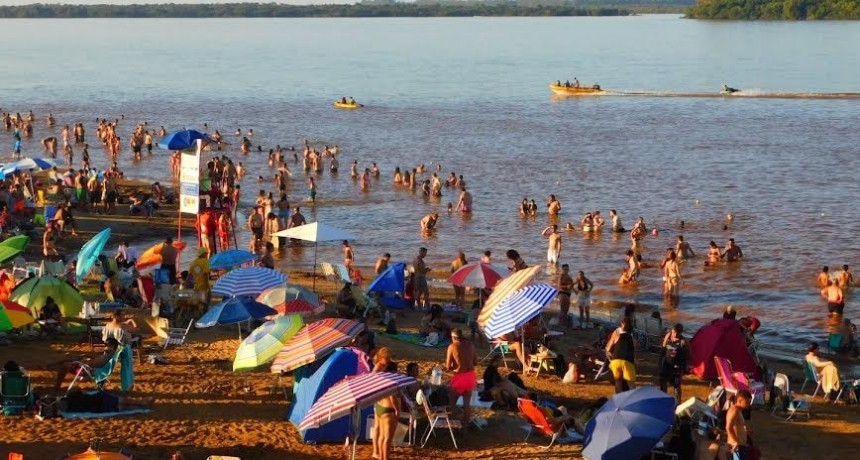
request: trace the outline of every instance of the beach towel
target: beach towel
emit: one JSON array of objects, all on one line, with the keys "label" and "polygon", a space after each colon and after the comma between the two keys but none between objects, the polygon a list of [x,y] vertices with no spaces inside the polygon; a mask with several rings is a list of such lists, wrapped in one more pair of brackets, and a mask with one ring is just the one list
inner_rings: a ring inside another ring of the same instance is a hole
[{"label": "beach towel", "polygon": [[122,416],[142,414],[151,412],[151,409],[132,409],[128,410],[113,412],[101,412],[97,413],[87,412],[64,412],[61,414],[64,419],[83,419],[104,418],[108,418]]},{"label": "beach towel", "polygon": [[121,349],[119,358],[121,366],[121,370],[120,374],[121,378],[121,387],[123,392],[128,392],[133,388],[134,380],[133,368],[134,364],[134,355],[130,345],[127,344]]},{"label": "beach towel", "polygon": [[[425,344],[426,340],[426,337],[420,334],[414,333],[406,333],[402,332],[397,334],[381,334],[384,336],[415,345],[419,345],[431,347],[431,346]],[[436,344],[432,346],[434,348],[440,348],[448,346],[451,342],[450,337],[443,337]]]}]

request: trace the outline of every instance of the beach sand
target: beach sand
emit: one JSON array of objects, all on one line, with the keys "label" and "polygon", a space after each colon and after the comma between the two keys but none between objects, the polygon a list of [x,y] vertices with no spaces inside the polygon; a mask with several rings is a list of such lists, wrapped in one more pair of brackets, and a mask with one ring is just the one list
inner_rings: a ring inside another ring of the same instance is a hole
[{"label": "beach sand", "polygon": [[[284,420],[289,404],[267,365],[252,373],[233,373],[231,365],[237,342],[235,326],[191,332],[187,346],[169,349],[164,355],[167,365],[142,364],[135,369],[136,384],[131,396],[156,398],[152,413],[127,417],[79,421],[56,419],[40,421],[29,415],[22,417],[0,416],[0,453],[21,452],[29,459],[51,459],[85,450],[90,442],[100,438],[104,450],[128,449],[138,459],[165,459],[178,450],[187,459],[204,459],[210,455],[232,455],[247,459],[344,459],[342,444],[304,445],[292,424]],[[755,409],[749,426],[766,459],[853,459],[860,447],[860,417],[855,406],[835,406],[816,399],[812,421],[786,422],[763,409]],[[545,438],[524,443],[523,420],[514,412],[480,411],[490,424],[481,432],[472,426],[457,435],[460,449],[456,451],[445,433],[429,442],[427,448],[394,448],[393,458],[434,459],[534,459],[577,458],[582,447],[574,445],[556,445],[546,451],[537,445]],[[133,241],[158,240],[176,233],[175,210],[162,208],[158,218],[96,215],[76,212],[81,235],[77,238],[65,237],[58,245],[70,254],[93,233],[110,224],[114,232],[107,250],[111,251],[120,238],[126,237]],[[44,339],[20,341],[0,348],[0,363],[13,358],[32,373],[36,392],[44,393],[53,383],[53,374],[46,369],[52,363],[91,352],[79,337],[65,337],[54,342]],[[524,377],[527,387],[574,411],[601,396],[610,396],[614,389],[608,382],[562,385],[557,377]],[[402,371],[408,361],[417,361],[423,376],[444,359],[444,349],[430,349],[397,341],[378,334],[377,345],[390,347]],[[576,345],[592,342],[595,330],[571,330],[559,342],[558,350],[564,353]],[[656,384],[656,356],[640,352],[639,384]],[[686,378],[684,396],[706,397],[709,383]],[[415,331],[421,313],[408,311],[397,320],[401,331]],[[798,391],[803,378],[798,366],[774,363],[774,367],[793,376],[792,387]],[[317,287],[331,300],[336,286],[318,279]],[[290,273],[291,282],[310,285],[309,273]],[[370,459],[371,451],[369,444],[359,444],[358,459]],[[482,340],[476,345],[480,357],[487,353],[487,344]],[[452,295],[450,291],[433,292],[436,299]],[[117,389],[116,377],[107,388]]]}]

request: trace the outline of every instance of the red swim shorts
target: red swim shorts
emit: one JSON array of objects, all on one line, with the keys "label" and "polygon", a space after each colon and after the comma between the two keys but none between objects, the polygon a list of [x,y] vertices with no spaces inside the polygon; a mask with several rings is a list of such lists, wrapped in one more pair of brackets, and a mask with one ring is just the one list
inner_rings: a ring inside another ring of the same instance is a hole
[{"label": "red swim shorts", "polygon": [[476,388],[477,383],[475,371],[471,369],[471,371],[462,372],[454,375],[451,381],[451,387],[457,394],[462,395],[467,392],[472,391]]}]

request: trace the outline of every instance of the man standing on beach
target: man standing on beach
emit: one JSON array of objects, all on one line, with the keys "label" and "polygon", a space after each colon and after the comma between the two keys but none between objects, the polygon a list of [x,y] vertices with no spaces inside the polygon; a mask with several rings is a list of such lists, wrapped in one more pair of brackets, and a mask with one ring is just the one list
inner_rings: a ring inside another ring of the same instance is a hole
[{"label": "man standing on beach", "polygon": [[388,264],[391,257],[389,253],[384,253],[377,261],[375,265],[375,272],[377,276],[388,269]]},{"label": "man standing on beach", "polygon": [[561,235],[558,231],[558,226],[554,223],[551,227],[551,232],[548,238],[549,238],[547,254],[547,259],[548,263],[554,266],[558,265],[561,247],[562,244]]},{"label": "man standing on beach", "polygon": [[248,227],[251,231],[253,236],[250,245],[251,252],[256,253],[259,245],[263,239],[263,225],[264,223],[262,215],[262,208],[259,206],[254,206],[252,213],[249,217],[248,222]]},{"label": "man standing on beach", "polygon": [[451,332],[452,343],[448,346],[446,360],[446,368],[454,374],[450,382],[451,394],[449,398],[449,412],[452,413],[459,396],[463,397],[463,411],[462,426],[466,427],[471,420],[470,405],[472,393],[476,387],[477,381],[474,367],[477,363],[474,347],[471,341],[464,338],[461,329],[457,329]]},{"label": "man standing on beach", "polygon": [[559,293],[560,310],[559,315],[559,324],[564,327],[568,327],[570,322],[569,317],[569,312],[571,300],[571,296],[573,285],[573,280],[569,274],[569,264],[563,264],[561,268],[562,270],[559,276],[557,286]]},{"label": "man standing on beach", "polygon": [[161,257],[161,269],[167,271],[168,275],[168,283],[172,285],[176,283],[176,264],[178,256],[177,250],[173,245],[173,241],[171,237],[167,237],[159,250],[159,254]]},{"label": "man standing on beach", "polygon": [[735,397],[735,402],[729,409],[726,416],[726,425],[727,441],[731,448],[736,460],[747,460],[752,458],[750,455],[750,447],[748,443],[748,435],[743,414],[744,411],[750,407],[752,396],[747,390],[740,390]]},{"label": "man standing on beach", "polygon": [[429,289],[426,277],[426,275],[430,270],[426,265],[424,259],[427,254],[427,248],[421,247],[417,256],[413,261],[414,279],[413,277],[414,287],[415,306],[420,308],[423,295],[424,307],[430,307],[430,302]]}]

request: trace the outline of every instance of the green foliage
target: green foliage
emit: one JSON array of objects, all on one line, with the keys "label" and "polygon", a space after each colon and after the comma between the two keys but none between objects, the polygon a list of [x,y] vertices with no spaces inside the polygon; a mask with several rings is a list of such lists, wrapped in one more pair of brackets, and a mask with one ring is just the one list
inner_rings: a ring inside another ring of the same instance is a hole
[{"label": "green foliage", "polygon": [[687,10],[687,17],[699,19],[758,20],[860,20],[860,0],[698,0],[696,4]]},{"label": "green foliage", "polygon": [[70,5],[66,4],[35,4],[19,6],[0,6],[0,18],[232,18],[237,17],[260,18],[337,17],[460,17],[483,16],[621,16],[630,14],[627,10],[614,7],[595,6],[591,7],[577,6],[570,2],[549,5],[536,2],[521,4],[514,1],[500,1],[491,3],[479,2],[435,3],[396,3],[382,2],[360,3],[352,5],[293,5],[270,3],[189,4]]}]

